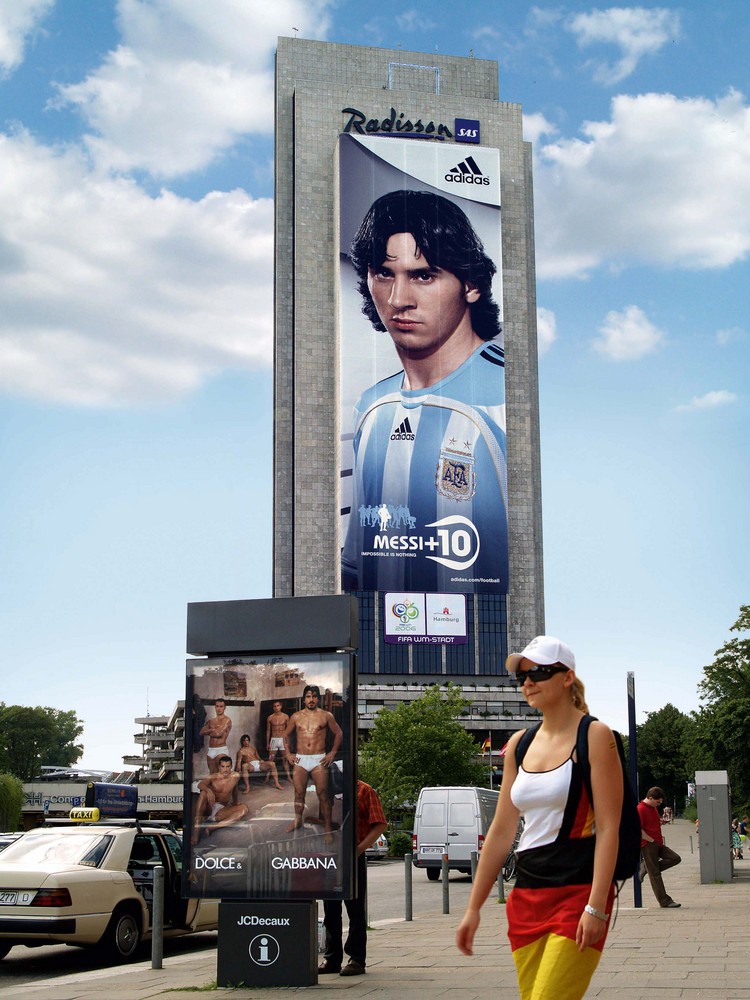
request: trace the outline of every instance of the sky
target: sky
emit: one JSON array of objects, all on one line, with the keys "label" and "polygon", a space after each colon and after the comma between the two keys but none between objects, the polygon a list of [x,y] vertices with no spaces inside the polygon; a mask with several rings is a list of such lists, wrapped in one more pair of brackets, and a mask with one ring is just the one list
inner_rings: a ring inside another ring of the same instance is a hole
[{"label": "sky", "polygon": [[136,716],[167,714],[184,694],[186,603],[272,597],[272,509],[273,57],[278,35],[495,59],[499,64],[500,98],[523,106],[525,137],[533,143],[544,531],[546,630],[572,646],[594,715],[627,729],[627,672],[634,672],[637,723],[670,702],[686,713],[698,709],[700,676],[747,601],[750,305],[750,84],[747,55],[750,7],[746,0],[610,7],[574,2],[547,5],[491,0],[473,5],[314,0],[2,0],[0,15],[0,701],[75,710],[85,724],[83,766],[119,770],[122,756],[135,753]]}]

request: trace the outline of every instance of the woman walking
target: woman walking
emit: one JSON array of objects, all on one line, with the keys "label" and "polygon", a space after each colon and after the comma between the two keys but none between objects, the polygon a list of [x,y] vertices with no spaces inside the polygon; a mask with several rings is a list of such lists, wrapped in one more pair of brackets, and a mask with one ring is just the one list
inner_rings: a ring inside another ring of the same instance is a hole
[{"label": "woman walking", "polygon": [[513,735],[508,743],[501,789],[496,813],[483,848],[467,910],[457,932],[457,944],[462,953],[471,955],[481,910],[513,841],[520,815],[524,817],[524,829],[517,850],[517,880],[507,904],[508,931],[522,1000],[581,1000],[598,963],[605,942],[614,894],[613,875],[616,860],[623,793],[622,767],[613,734],[605,724],[593,720],[588,731],[591,802],[575,750],[579,727],[587,714],[583,685],[575,674],[575,656],[566,644],[551,636],[537,636],[521,653],[508,656],[507,669],[514,674],[529,705],[542,713],[542,723],[525,749],[520,766],[515,758],[524,730]]}]

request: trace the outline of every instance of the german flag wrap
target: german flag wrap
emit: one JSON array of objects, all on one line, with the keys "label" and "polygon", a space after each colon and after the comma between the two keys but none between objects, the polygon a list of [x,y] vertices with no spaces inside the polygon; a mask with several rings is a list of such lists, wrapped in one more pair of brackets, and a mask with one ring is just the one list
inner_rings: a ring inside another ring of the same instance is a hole
[{"label": "german flag wrap", "polygon": [[[580,1000],[584,995],[599,961],[606,938],[606,933],[596,945],[579,952],[575,939],[579,920],[589,897],[593,870],[594,836],[581,839],[555,843],[519,853],[516,886],[509,895],[507,907],[508,933],[516,967],[521,1000]],[[611,887],[606,910],[610,913],[615,889]]]}]

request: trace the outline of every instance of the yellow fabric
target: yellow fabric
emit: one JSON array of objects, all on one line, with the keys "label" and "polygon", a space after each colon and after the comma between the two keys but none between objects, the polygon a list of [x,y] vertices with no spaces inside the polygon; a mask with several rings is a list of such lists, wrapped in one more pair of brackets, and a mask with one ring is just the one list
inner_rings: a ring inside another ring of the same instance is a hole
[{"label": "yellow fabric", "polygon": [[574,940],[550,933],[523,947],[516,949],[513,953],[517,974],[521,1000],[581,1000],[584,996],[600,958],[600,952],[593,948],[587,948],[581,954]]}]

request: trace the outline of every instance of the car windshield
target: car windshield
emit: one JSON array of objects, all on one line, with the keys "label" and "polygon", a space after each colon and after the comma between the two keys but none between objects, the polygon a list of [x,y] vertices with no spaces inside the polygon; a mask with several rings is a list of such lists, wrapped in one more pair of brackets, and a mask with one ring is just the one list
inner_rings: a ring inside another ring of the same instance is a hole
[{"label": "car windshield", "polygon": [[97,867],[103,859],[112,840],[111,836],[92,831],[73,835],[64,835],[53,833],[29,833],[2,852],[2,862],[11,862],[31,865],[52,863],[85,865],[91,867]]}]

